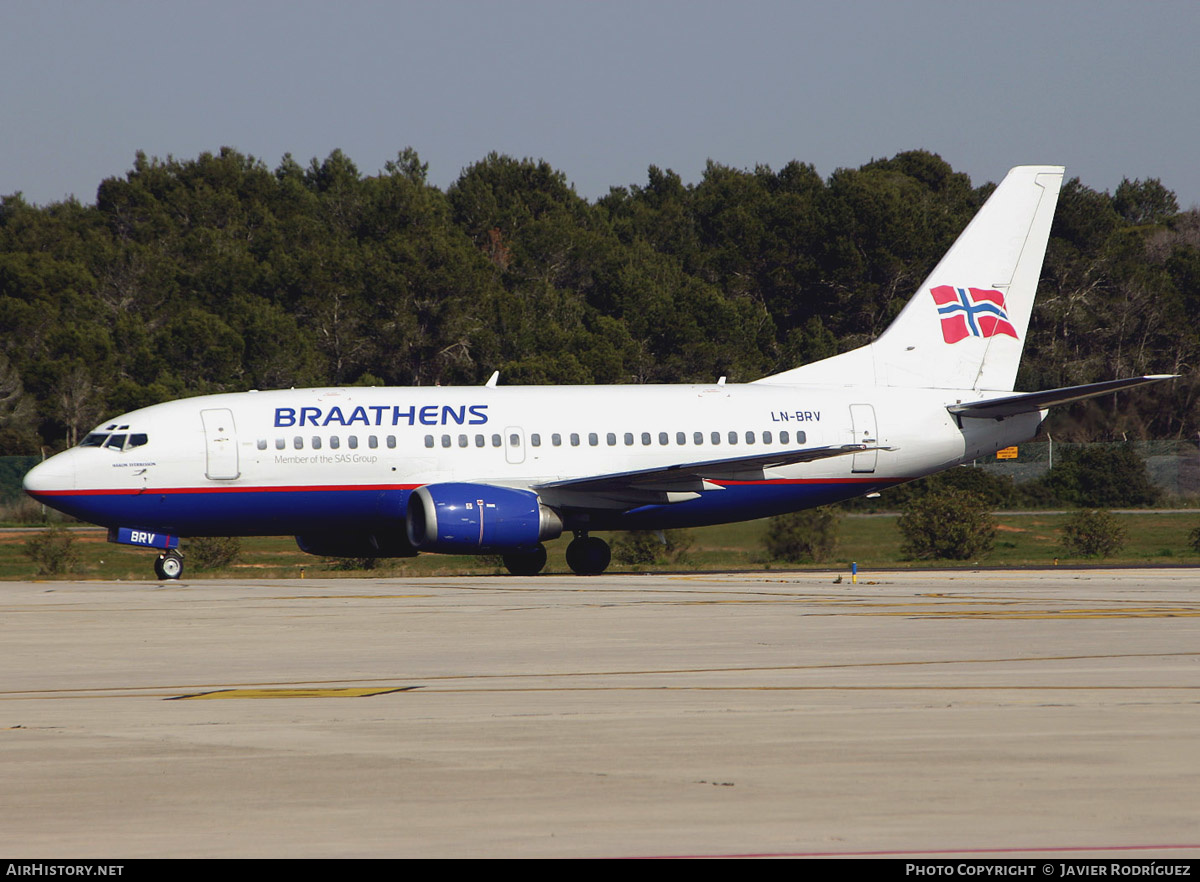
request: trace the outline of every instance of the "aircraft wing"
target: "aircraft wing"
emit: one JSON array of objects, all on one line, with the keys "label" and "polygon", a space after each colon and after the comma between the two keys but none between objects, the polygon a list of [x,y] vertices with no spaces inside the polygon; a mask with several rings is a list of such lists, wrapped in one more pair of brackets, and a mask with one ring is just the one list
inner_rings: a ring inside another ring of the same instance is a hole
[{"label": "aircraft wing", "polygon": [[1030,393],[1024,393],[976,402],[948,405],[946,410],[959,417],[1001,419],[1019,414],[1038,411],[1052,406],[1065,404],[1096,397],[1124,389],[1175,378],[1179,375],[1149,375],[1141,377],[1109,381]]},{"label": "aircraft wing", "polygon": [[720,481],[762,480],[766,469],[857,453],[875,449],[893,449],[860,444],[843,445],[779,451],[698,462],[679,463],[661,467],[545,482],[531,487],[550,503],[569,507],[622,509],[641,505],[675,503],[697,498],[702,490],[720,490]]}]

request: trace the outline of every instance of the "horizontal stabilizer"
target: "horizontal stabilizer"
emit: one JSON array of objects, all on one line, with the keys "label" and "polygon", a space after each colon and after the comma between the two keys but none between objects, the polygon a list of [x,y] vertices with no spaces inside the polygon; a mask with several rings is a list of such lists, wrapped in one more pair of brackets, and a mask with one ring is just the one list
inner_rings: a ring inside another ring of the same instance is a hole
[{"label": "horizontal stabilizer", "polygon": [[1179,375],[1148,375],[1141,377],[1108,381],[1030,393],[1025,393],[975,402],[949,405],[946,410],[959,417],[999,419],[1025,413],[1036,412],[1050,407],[1088,399],[1124,389],[1175,378]]}]

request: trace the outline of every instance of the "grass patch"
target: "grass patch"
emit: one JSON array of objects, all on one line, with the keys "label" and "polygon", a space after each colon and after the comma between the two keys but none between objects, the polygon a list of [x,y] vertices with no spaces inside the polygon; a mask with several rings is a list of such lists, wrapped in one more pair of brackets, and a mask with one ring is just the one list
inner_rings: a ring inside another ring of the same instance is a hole
[{"label": "grass patch", "polygon": [[[995,548],[975,561],[906,562],[901,553],[902,538],[895,515],[850,515],[841,519],[838,546],[833,559],[823,564],[789,566],[768,562],[762,542],[768,521],[761,520],[689,530],[693,541],[684,564],[638,565],[637,571],[706,571],[803,569],[842,572],[854,561],[863,569],[969,565],[994,566],[1044,566],[1084,562],[1118,565],[1200,565],[1200,554],[1191,548],[1189,535],[1200,519],[1196,513],[1160,513],[1147,512],[1113,515],[1127,532],[1127,543],[1118,555],[1100,561],[1065,557],[1060,543],[1061,529],[1069,514],[996,515],[999,524]],[[290,537],[243,537],[239,560],[229,567],[202,573],[194,567],[186,567],[185,579],[244,578],[352,577],[377,578],[452,575],[489,575],[505,573],[493,558],[423,554],[415,558],[382,559],[374,570],[336,571],[332,560],[303,554]],[[154,551],[107,543],[103,529],[85,528],[73,532],[80,559],[72,579],[153,581]],[[33,579],[37,569],[24,552],[30,531],[0,528],[0,579]],[[548,544],[547,573],[569,573],[565,558],[566,538]],[[615,561],[608,572],[634,571]]]}]

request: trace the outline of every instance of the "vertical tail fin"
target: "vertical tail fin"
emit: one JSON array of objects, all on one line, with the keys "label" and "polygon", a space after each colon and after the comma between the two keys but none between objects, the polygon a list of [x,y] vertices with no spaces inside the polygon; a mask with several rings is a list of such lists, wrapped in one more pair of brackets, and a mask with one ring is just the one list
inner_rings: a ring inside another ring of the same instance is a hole
[{"label": "vertical tail fin", "polygon": [[1057,166],[1023,166],[1011,170],[886,331],[868,346],[757,381],[763,383],[895,386],[1009,391],[1013,389],[1064,170]]}]

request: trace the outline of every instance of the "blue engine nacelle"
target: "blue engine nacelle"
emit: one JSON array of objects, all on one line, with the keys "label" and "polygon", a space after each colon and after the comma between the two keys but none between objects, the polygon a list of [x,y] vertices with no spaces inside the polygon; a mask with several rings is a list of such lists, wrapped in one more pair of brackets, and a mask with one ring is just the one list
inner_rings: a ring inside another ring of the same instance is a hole
[{"label": "blue engine nacelle", "polygon": [[462,483],[442,483],[422,486],[412,493],[407,504],[406,525],[409,540],[418,550],[445,553],[483,553],[531,550],[544,540],[556,538],[562,533],[563,525],[557,513],[543,504],[537,494],[531,491],[482,484]]}]

